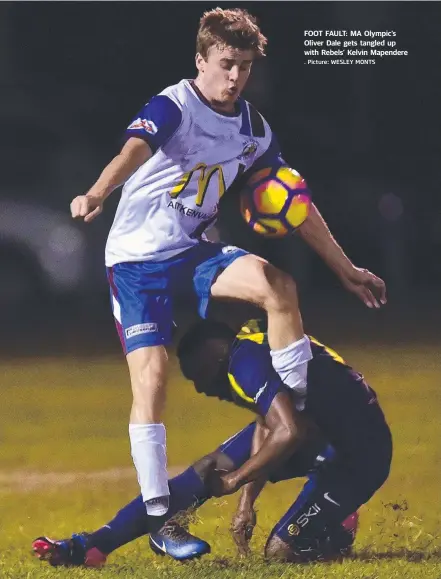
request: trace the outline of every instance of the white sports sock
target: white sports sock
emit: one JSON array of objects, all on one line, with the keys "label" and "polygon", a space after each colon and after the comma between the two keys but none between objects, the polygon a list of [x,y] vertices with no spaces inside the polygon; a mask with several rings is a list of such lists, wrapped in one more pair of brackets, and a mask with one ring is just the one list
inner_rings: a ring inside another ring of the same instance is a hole
[{"label": "white sports sock", "polygon": [[296,405],[298,410],[303,410],[304,408],[307,389],[307,367],[308,363],[312,358],[312,353],[309,339],[306,335],[299,340],[280,350],[271,350],[271,353],[273,366],[286,386],[293,390],[297,396],[297,401]]},{"label": "white sports sock", "polygon": [[166,449],[166,432],[163,424],[129,424],[129,432],[132,457],[136,468],[138,480],[141,489],[141,493],[149,515],[162,516],[167,512],[169,504],[169,494]]}]

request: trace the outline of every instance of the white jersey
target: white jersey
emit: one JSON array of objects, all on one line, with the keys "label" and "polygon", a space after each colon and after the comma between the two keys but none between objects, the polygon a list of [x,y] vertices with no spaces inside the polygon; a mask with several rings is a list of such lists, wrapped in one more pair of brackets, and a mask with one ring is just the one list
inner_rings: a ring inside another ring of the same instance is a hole
[{"label": "white jersey", "polygon": [[137,261],[163,261],[197,244],[203,236],[203,232],[216,221],[219,200],[238,175],[249,169],[278,156],[279,151],[268,124],[250,104],[241,98],[237,104],[238,111],[232,115],[220,114],[212,109],[191,81],[183,80],[176,85],[167,88],[144,107],[127,129],[127,137],[134,136],[144,138],[153,150],[153,156],[134,173],[125,183],[107,243],[105,258],[108,267],[120,262]]}]

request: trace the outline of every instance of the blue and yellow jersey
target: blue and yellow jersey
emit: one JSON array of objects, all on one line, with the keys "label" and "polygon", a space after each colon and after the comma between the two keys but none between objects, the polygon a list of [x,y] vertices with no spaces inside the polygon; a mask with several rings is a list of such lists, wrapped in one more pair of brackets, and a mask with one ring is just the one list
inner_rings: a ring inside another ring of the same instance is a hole
[{"label": "blue and yellow jersey", "polygon": [[[231,356],[228,376],[235,403],[265,416],[269,409],[274,398],[278,392],[285,391],[286,388],[272,365],[272,360],[268,343],[266,321],[258,320],[252,320],[242,327],[233,346]],[[308,385],[313,381],[325,381],[334,367],[338,367],[340,372],[342,367],[352,370],[338,353],[322,344],[309,335],[313,357],[308,366]]]}]

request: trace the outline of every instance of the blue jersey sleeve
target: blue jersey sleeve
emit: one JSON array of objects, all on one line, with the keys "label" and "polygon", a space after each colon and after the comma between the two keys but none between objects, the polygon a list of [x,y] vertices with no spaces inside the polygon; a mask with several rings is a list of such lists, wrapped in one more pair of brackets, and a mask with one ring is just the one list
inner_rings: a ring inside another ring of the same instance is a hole
[{"label": "blue jersey sleeve", "polygon": [[127,129],[124,138],[137,137],[144,139],[149,145],[153,153],[166,144],[171,137],[177,132],[182,120],[182,113],[178,106],[168,97],[163,95],[159,95],[152,98],[143,108],[133,120]]},{"label": "blue jersey sleeve", "polygon": [[250,340],[244,339],[239,342],[234,351],[231,360],[229,372],[230,384],[236,396],[237,396],[250,405],[254,405],[257,412],[263,416],[267,414],[273,400],[277,393],[285,390],[280,378],[273,368],[268,346],[259,344]]},{"label": "blue jersey sleeve", "polygon": [[282,166],[287,164],[282,157],[279,144],[277,138],[273,132],[270,144],[266,150],[261,156],[257,158],[247,172],[251,174],[256,172],[263,168],[270,167],[277,167]]}]

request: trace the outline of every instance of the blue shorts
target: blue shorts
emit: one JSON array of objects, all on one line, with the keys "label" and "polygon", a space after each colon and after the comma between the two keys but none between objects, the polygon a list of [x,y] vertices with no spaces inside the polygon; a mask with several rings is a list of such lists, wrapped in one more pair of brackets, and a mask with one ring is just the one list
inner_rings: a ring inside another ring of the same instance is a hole
[{"label": "blue shorts", "polygon": [[211,287],[219,274],[240,256],[247,255],[246,251],[230,245],[202,241],[189,249],[167,260],[160,262],[126,262],[117,264],[107,269],[113,313],[121,343],[125,354],[142,347],[158,345],[167,345],[171,342],[175,306],[178,299],[185,302],[185,306],[205,319],[210,297]]}]

